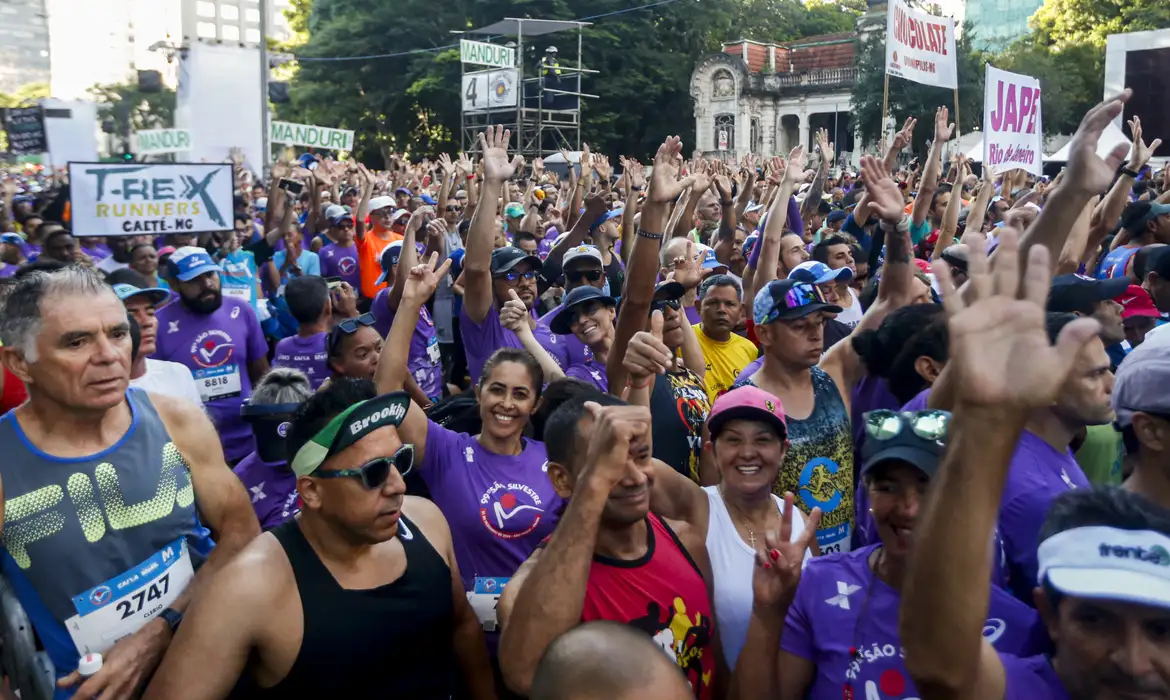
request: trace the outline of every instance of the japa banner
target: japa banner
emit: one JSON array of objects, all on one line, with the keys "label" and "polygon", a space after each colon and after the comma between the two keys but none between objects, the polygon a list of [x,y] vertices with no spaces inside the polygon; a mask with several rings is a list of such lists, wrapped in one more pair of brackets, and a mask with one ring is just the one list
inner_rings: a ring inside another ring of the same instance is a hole
[{"label": "japa banner", "polygon": [[950,19],[938,17],[911,9],[902,0],[890,0],[888,7],[886,45],[886,70],[888,74],[932,86],[957,89],[957,71],[954,22]]},{"label": "japa banner", "polygon": [[996,172],[1019,168],[1040,176],[1042,172],[1042,148],[1043,142],[1040,83],[1036,78],[997,69],[989,63],[986,68],[986,82],[983,119],[984,167],[990,167]]},{"label": "japa banner", "polygon": [[233,177],[231,164],[179,164],[173,163],[143,164],[139,163],[125,164],[69,162],[68,166],[71,201],[72,232],[76,236],[118,236],[148,234],[195,233],[231,230],[233,226]]}]

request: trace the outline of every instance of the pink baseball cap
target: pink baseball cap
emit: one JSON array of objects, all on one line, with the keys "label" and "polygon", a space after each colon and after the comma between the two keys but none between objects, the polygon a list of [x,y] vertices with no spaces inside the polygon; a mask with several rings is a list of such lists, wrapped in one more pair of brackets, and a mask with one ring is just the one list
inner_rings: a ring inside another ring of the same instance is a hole
[{"label": "pink baseball cap", "polygon": [[745,386],[726,392],[717,398],[708,416],[707,425],[711,438],[715,439],[726,421],[738,419],[764,422],[775,428],[783,436],[787,435],[785,413],[780,399],[771,394],[753,386]]}]

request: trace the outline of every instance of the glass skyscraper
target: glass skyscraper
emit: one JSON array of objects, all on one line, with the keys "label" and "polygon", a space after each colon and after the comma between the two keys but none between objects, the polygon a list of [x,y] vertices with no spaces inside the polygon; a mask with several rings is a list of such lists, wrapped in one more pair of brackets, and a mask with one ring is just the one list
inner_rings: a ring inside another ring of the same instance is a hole
[{"label": "glass skyscraper", "polygon": [[1043,4],[1043,0],[966,0],[966,19],[970,24],[975,36],[974,44],[978,49],[999,50],[1028,33],[1028,20]]}]

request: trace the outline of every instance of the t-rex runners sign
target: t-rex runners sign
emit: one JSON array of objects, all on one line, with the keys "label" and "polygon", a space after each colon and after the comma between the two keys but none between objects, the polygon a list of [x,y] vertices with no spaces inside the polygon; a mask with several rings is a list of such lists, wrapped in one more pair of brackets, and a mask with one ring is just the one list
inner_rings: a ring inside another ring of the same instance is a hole
[{"label": "t-rex runners sign", "polygon": [[110,236],[224,231],[232,227],[233,181],[231,164],[136,164],[78,163],[70,162],[69,167],[73,232],[74,236]]}]

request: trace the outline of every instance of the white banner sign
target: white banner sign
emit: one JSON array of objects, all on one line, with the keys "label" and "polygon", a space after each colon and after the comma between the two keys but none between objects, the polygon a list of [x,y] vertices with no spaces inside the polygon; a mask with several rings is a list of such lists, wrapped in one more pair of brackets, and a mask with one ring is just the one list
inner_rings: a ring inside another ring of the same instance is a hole
[{"label": "white banner sign", "polygon": [[891,0],[888,10],[886,44],[886,73],[927,85],[956,89],[957,85],[957,72],[954,22],[950,19],[938,17],[911,9],[900,0]]},{"label": "white banner sign", "polygon": [[515,68],[467,73],[462,78],[462,108],[466,112],[499,108],[515,107],[517,103],[517,72]]},{"label": "white banner sign", "polygon": [[273,121],[270,126],[270,142],[275,143],[320,148],[330,150],[352,151],[354,142],[354,131],[307,125]]},{"label": "white banner sign", "polygon": [[1042,147],[1043,143],[1040,84],[1036,78],[1004,71],[987,64],[983,127],[983,164],[997,172],[1018,168],[1040,176],[1042,172]]},{"label": "white banner sign", "polygon": [[493,66],[503,68],[512,68],[516,66],[515,49],[507,47],[462,39],[460,42],[461,58],[462,63]]},{"label": "white banner sign", "polygon": [[185,129],[155,129],[135,132],[133,138],[134,152],[141,155],[182,152],[190,150],[192,141],[190,132]]},{"label": "white banner sign", "polygon": [[127,164],[70,162],[68,166],[73,230],[74,236],[114,236],[148,234],[195,233],[231,230],[233,226],[233,177],[231,164]]}]

